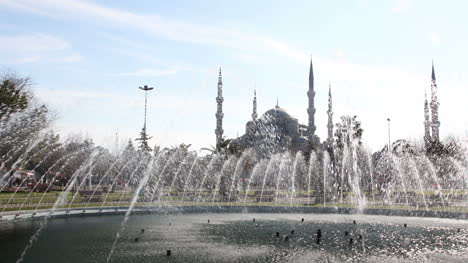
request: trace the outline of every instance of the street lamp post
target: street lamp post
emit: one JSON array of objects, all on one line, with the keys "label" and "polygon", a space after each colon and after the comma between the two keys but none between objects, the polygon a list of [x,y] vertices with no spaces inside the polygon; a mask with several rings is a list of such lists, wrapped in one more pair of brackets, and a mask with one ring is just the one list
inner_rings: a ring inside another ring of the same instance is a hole
[{"label": "street lamp post", "polygon": [[144,125],[139,139],[141,142],[140,148],[145,151],[149,151],[151,150],[148,145],[148,143],[147,141],[151,138],[147,135],[146,130],[146,126],[147,106],[147,92],[152,90],[155,88],[151,87],[148,87],[146,84],[144,87],[140,87],[138,88],[144,91],[145,91],[145,98],[144,117]]},{"label": "street lamp post", "polygon": [[153,87],[149,87],[146,85],[143,87],[139,87],[139,89],[140,89],[144,91],[145,91],[145,102],[144,119],[144,128],[146,131],[146,124],[147,108],[147,92],[154,89]]},{"label": "street lamp post", "polygon": [[390,130],[390,118],[387,118],[388,124],[388,152],[391,153],[390,147],[391,147]]}]

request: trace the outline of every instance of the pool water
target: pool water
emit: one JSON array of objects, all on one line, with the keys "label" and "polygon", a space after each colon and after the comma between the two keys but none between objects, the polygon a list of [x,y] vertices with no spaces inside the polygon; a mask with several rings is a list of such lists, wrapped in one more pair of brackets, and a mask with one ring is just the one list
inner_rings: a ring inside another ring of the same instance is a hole
[{"label": "pool water", "polygon": [[[404,217],[320,214],[230,213],[204,213],[202,214],[162,214],[132,215],[120,237],[110,262],[416,262],[468,262],[468,220]],[[25,262],[105,262],[124,216],[110,215],[50,219],[47,225],[24,258]],[[16,262],[31,237],[43,221],[25,221],[0,222],[0,262]],[[166,255],[170,249],[170,256]]]}]

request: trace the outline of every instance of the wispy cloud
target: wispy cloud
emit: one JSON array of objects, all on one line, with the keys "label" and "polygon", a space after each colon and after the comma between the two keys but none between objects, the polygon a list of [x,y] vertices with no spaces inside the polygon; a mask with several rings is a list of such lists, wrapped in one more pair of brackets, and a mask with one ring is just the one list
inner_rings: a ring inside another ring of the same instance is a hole
[{"label": "wispy cloud", "polygon": [[261,51],[266,49],[275,54],[281,55],[297,61],[304,62],[307,60],[308,54],[294,48],[287,43],[275,40],[259,34],[247,33],[240,30],[239,31],[212,26],[195,24],[183,21],[166,18],[158,15],[152,15],[140,14],[108,7],[89,2],[74,0],[44,0],[39,2],[34,0],[4,0],[0,4],[5,7],[36,14],[69,19],[71,18],[86,21],[91,21],[95,24],[104,26],[109,25],[126,27],[169,40],[201,44],[206,44],[226,47],[246,51],[258,50]]},{"label": "wispy cloud", "polygon": [[16,63],[19,64],[35,63],[40,61],[41,60],[41,56],[30,56],[26,57],[22,57],[18,59],[16,59]]},{"label": "wispy cloud", "polygon": [[393,7],[390,9],[394,12],[399,13],[407,11],[411,9],[415,6],[415,0],[395,0],[394,3]]},{"label": "wispy cloud", "polygon": [[37,33],[30,33],[32,34],[9,35],[0,35],[0,57],[5,61],[12,63],[22,64],[25,63],[50,62],[62,62],[69,63],[81,61],[82,57],[78,54],[70,54],[72,51],[70,43],[61,38],[47,34]]},{"label": "wispy cloud", "polygon": [[173,69],[142,69],[132,72],[122,73],[116,74],[119,76],[123,76],[142,77],[157,77],[175,74],[177,73],[177,70]]},{"label": "wispy cloud", "polygon": [[70,44],[66,41],[58,37],[46,34],[36,33],[32,33],[34,34],[18,35],[0,36],[0,49],[4,51],[34,52],[39,51],[53,51],[62,50],[70,48]]},{"label": "wispy cloud", "polygon": [[[422,134],[422,106],[424,90],[430,83],[429,66],[427,74],[406,71],[404,67],[396,66],[366,65],[349,62],[341,50],[337,50],[335,58],[325,57],[314,54],[314,64],[317,78],[316,82],[317,92],[317,119],[320,124],[318,131],[322,137],[326,134],[326,88],[330,79],[332,83],[336,121],[341,114],[357,114],[364,124],[366,140],[378,147],[385,139],[386,117],[392,117],[392,134],[396,137],[417,136]],[[46,0],[40,1],[30,0],[0,1],[0,6],[26,12],[69,20],[73,19],[103,27],[117,27],[122,30],[136,31],[157,38],[181,42],[210,45],[229,49],[234,54],[248,54],[240,59],[261,61],[255,57],[266,53],[288,59],[307,68],[310,51],[297,48],[285,41],[273,39],[259,32],[254,34],[237,29],[228,29],[215,26],[199,25],[156,15],[142,14],[108,7],[90,2],[66,0]],[[213,118],[216,105],[213,98],[193,98],[180,93],[178,97],[156,96],[150,107],[154,110],[159,109],[171,116],[179,114],[186,119],[204,119]],[[80,109],[85,106],[115,109],[139,105],[142,96],[131,98],[124,95],[108,98],[106,94],[70,94],[66,95],[54,94],[57,102],[66,105],[75,105]],[[441,107],[441,118],[446,126],[465,128],[467,123],[461,123],[452,112],[464,112],[462,94],[466,94],[466,80],[450,84],[441,77],[440,87],[451,87],[451,89],[440,89],[441,102],[445,101]],[[164,65],[156,63],[157,59],[144,54],[137,54],[141,44],[130,41],[118,41],[126,45],[135,47],[121,51],[132,57],[139,56],[148,60],[154,68],[148,67],[129,72],[118,73],[122,76],[158,76],[172,74],[185,70],[197,70],[173,65]],[[304,96],[307,85],[305,75],[303,83],[299,83],[298,88],[287,90],[301,95],[296,102],[284,106],[305,123],[306,117],[307,100]],[[226,120],[240,115],[239,111],[248,119],[251,102],[245,102],[246,105],[234,104],[227,99],[224,106]],[[396,0],[392,12],[403,12],[416,6],[414,1]],[[204,138],[193,136],[193,140],[206,145],[212,140],[212,126],[207,126]],[[176,117],[172,123],[160,127],[167,127],[168,137],[178,130],[184,130]],[[35,61],[43,59],[40,55],[30,54],[22,58],[26,61]],[[433,43],[441,43],[438,34],[434,33],[429,35]],[[244,122],[231,123],[226,121],[227,125],[243,128]],[[181,136],[190,136],[194,134],[193,128],[185,127],[189,132]],[[54,46],[69,49],[56,41]],[[226,126],[226,133],[235,131]],[[161,120],[170,119],[161,116]],[[71,102],[65,103],[65,98]],[[186,137],[185,141],[190,142]]]},{"label": "wispy cloud", "polygon": [[52,62],[57,62],[72,63],[79,62],[83,60],[83,57],[81,55],[77,54],[73,54],[69,55],[57,58],[51,59]]}]

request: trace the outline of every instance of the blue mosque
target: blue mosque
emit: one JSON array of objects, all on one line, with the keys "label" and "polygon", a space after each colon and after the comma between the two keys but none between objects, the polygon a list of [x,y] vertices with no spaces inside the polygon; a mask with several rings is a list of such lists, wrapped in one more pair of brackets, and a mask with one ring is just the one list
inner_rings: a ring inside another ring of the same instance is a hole
[{"label": "blue mosque", "polygon": [[[308,100],[308,124],[303,124],[299,123],[298,119],[289,114],[285,109],[281,108],[278,104],[258,118],[256,93],[254,91],[253,108],[251,118],[246,125],[245,134],[229,141],[229,146],[242,151],[248,148],[252,148],[263,154],[268,154],[285,151],[298,152],[296,151],[308,152],[321,146],[320,138],[316,135],[315,112],[316,112],[314,100],[315,96],[313,64],[311,59],[309,73],[309,85],[307,94]],[[222,95],[222,89],[223,83],[220,69],[218,81],[218,96],[216,97],[217,105],[215,135],[216,133],[216,147],[219,151],[224,141],[222,122],[224,115],[222,109],[224,99]],[[331,89],[329,89],[329,107],[327,112],[329,117],[328,126],[328,139],[326,143],[332,143],[333,131]]]},{"label": "blue mosque", "polygon": [[[289,114],[286,110],[277,105],[264,113],[261,117],[258,117],[257,110],[257,100],[255,91],[254,90],[253,106],[251,118],[246,124],[245,133],[232,140],[225,140],[223,137],[223,105],[224,99],[222,95],[223,84],[221,70],[219,71],[218,84],[218,94],[216,98],[217,105],[215,134],[216,136],[216,148],[219,152],[224,146],[235,150],[241,152],[246,149],[251,148],[263,155],[269,155],[273,153],[287,151],[294,153],[300,151],[304,153],[319,149],[331,149],[333,144],[333,116],[331,86],[329,87],[327,116],[328,114],[327,131],[327,139],[322,143],[320,139],[315,133],[316,129],[315,116],[316,111],[314,102],[315,94],[313,64],[311,58],[309,73],[307,97],[308,101],[308,124],[299,123],[298,119]],[[431,101],[429,104],[426,96],[424,104],[424,141],[427,149],[439,144],[439,132],[440,122],[438,116],[439,108],[439,104],[437,96],[437,87],[434,66],[432,63],[431,82]]]}]

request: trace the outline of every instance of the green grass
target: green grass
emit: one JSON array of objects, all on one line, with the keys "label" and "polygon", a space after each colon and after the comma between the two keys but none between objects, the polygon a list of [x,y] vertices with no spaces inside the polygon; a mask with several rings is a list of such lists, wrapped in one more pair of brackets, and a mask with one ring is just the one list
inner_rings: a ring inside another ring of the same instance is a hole
[{"label": "green grass", "polygon": [[[249,190],[248,192],[242,191],[237,195],[240,202],[225,202],[221,194],[217,194],[213,200],[213,193],[208,191],[194,192],[187,192],[184,197],[179,191],[164,192],[159,201],[154,203],[137,203],[138,206],[150,206],[154,205],[169,206],[236,206],[240,205],[244,206],[268,206],[273,207],[277,206],[308,207],[328,207],[351,208],[356,208],[357,206],[346,203],[341,204],[335,203],[308,205],[298,199],[292,204],[284,199],[284,195],[290,195],[294,192],[288,191],[281,191],[273,195],[269,194],[264,195],[263,202],[257,202],[258,194],[259,190]],[[11,193],[0,193],[0,211],[18,211],[23,204],[22,210],[44,209],[51,208],[62,192],[53,191],[46,193],[31,193],[28,199],[29,193],[18,192],[14,195]],[[117,206],[117,203],[111,203],[121,201],[120,206],[128,206],[133,194],[130,192],[121,192],[105,193],[93,196],[101,201],[93,201],[88,203],[89,199],[87,199],[83,196],[74,192],[67,193],[66,199],[68,204],[59,208],[78,207],[86,207]],[[426,210],[426,207],[422,205],[418,207],[414,206],[407,206],[400,204],[394,205],[368,205],[367,208],[383,209],[422,210]],[[429,207],[428,211],[441,211],[468,212],[468,208],[460,207]],[[445,195],[449,194],[455,196],[468,194],[467,190],[444,190],[440,191]],[[307,198],[309,194],[313,196],[313,192],[299,191],[294,194],[303,200]],[[418,195],[423,194],[427,196],[436,195],[436,191],[429,190],[421,192],[414,191]],[[200,197],[206,201],[197,202],[190,199],[187,195],[189,193],[195,193],[195,198]],[[278,203],[264,200],[269,198],[275,200],[277,194],[282,198],[283,202]],[[353,193],[347,192],[343,195],[348,197]],[[243,202],[246,193],[247,193],[246,203]],[[75,193],[77,197],[71,202]],[[105,203],[101,202],[108,196]],[[266,194],[272,191],[265,191]],[[8,207],[4,206],[8,203]]]},{"label": "green grass", "polygon": [[[4,207],[0,207],[0,211],[15,211],[20,209],[23,210],[39,209],[46,208],[51,208],[52,206],[57,200],[61,193],[62,192],[33,193],[28,197],[29,193],[17,192],[16,194],[12,193],[0,193],[0,204]],[[79,194],[74,197],[75,193],[71,192],[67,194],[66,199],[67,203],[69,203],[73,200],[71,207],[79,207],[86,206],[89,200]],[[123,193],[115,192],[108,195],[105,203],[121,201],[123,203],[128,202],[133,194],[127,192]],[[102,201],[98,203],[100,207],[103,201],[106,197],[107,193],[103,193],[102,195],[96,195],[92,198],[100,198]],[[89,202],[90,205],[97,202]],[[68,204],[63,207],[67,207],[70,205]],[[8,204],[8,208],[4,206]]]}]

